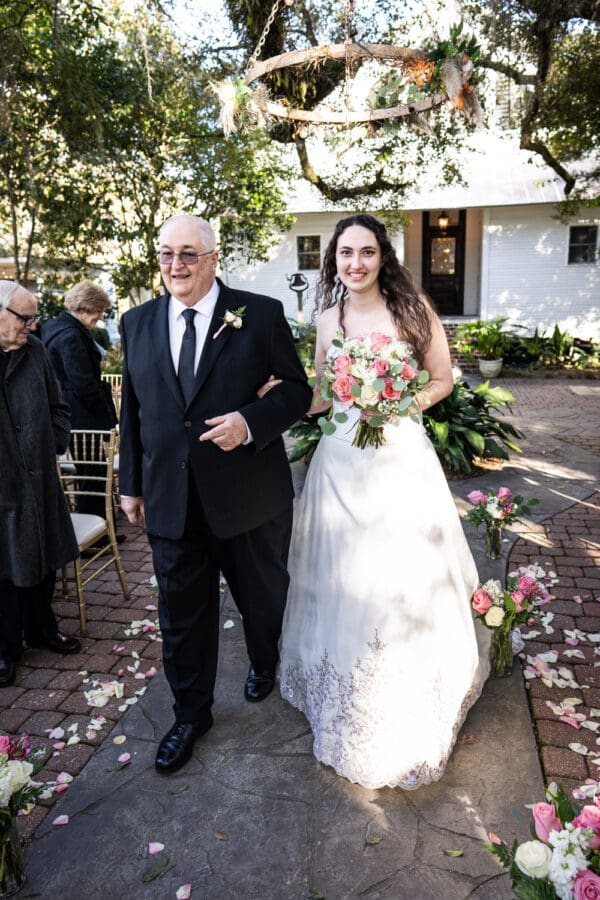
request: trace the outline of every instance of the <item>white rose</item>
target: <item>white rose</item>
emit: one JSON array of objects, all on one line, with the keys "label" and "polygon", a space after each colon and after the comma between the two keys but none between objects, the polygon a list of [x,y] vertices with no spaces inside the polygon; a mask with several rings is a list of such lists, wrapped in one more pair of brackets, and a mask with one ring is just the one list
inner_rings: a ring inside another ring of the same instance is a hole
[{"label": "white rose", "polygon": [[491,497],[488,501],[486,505],[486,510],[492,519],[501,519],[501,509],[499,506],[495,497]]},{"label": "white rose", "polygon": [[518,847],[515,856],[515,862],[519,869],[526,875],[533,878],[543,878],[547,876],[552,855],[551,849],[540,841],[534,840],[525,842]]},{"label": "white rose", "polygon": [[373,373],[369,371],[368,364],[365,360],[357,360],[351,367],[350,371],[352,375],[360,381],[364,382],[369,380]]},{"label": "white rose", "polygon": [[8,806],[11,796],[28,784],[33,767],[30,763],[19,760],[9,760],[0,772],[0,807]]},{"label": "white rose", "polygon": [[234,328],[239,330],[242,326],[242,321],[241,317],[235,317],[232,323]]},{"label": "white rose", "polygon": [[231,311],[227,310],[224,316],[224,321],[229,324],[233,323],[235,319],[234,315]]},{"label": "white rose", "polygon": [[368,405],[374,405],[378,402],[379,394],[370,384],[366,384],[362,386],[360,398],[362,402]]},{"label": "white rose", "polygon": [[498,627],[502,622],[505,616],[504,610],[497,606],[494,605],[489,608],[484,617],[486,624],[490,627]]}]

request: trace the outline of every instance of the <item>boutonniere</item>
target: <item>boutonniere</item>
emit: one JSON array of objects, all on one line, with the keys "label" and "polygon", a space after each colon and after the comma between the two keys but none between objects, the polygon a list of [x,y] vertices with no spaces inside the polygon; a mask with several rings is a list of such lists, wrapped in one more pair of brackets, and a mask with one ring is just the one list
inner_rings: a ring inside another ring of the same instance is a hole
[{"label": "boutonniere", "polygon": [[247,306],[242,306],[232,311],[227,309],[223,318],[223,323],[213,336],[214,341],[226,327],[230,326],[236,329],[241,329],[242,325],[242,320]]}]

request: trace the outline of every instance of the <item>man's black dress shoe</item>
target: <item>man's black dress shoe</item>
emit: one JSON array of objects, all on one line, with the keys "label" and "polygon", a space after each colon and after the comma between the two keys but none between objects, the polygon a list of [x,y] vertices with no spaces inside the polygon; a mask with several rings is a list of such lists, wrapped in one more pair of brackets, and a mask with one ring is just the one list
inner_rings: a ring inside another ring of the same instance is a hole
[{"label": "man's black dress shoe", "polygon": [[9,686],[14,683],[16,674],[16,664],[12,661],[0,659],[0,688]]},{"label": "man's black dress shoe", "polygon": [[28,646],[37,649],[47,649],[60,654],[71,654],[78,653],[81,649],[81,644],[79,640],[73,637],[64,635],[59,632],[55,637],[44,637],[33,643],[27,642]]},{"label": "man's black dress shoe", "polygon": [[205,722],[182,723],[175,723],[159,744],[155,760],[155,769],[162,774],[170,774],[180,769],[191,757],[195,740],[207,732],[214,722],[211,715]]},{"label": "man's black dress shoe", "polygon": [[266,698],[271,692],[275,684],[275,673],[267,671],[259,673],[256,673],[252,665],[249,670],[245,685],[244,692],[245,699],[250,702],[259,702]]}]

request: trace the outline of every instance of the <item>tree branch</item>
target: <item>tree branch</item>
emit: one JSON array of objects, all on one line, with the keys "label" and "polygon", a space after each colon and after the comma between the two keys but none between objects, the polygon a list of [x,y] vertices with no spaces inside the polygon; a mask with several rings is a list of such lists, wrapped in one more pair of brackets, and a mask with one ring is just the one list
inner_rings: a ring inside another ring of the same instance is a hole
[{"label": "tree branch", "polygon": [[536,83],[536,76],[523,74],[522,72],[511,65],[496,61],[489,57],[482,56],[478,64],[482,67],[498,72],[507,76],[513,80],[516,84],[523,85],[529,85],[534,86]]},{"label": "tree branch", "polygon": [[303,177],[317,188],[322,195],[327,199],[334,202],[368,195],[386,190],[403,191],[406,185],[388,181],[383,177],[382,168],[378,170],[370,183],[363,183],[350,187],[333,185],[325,181],[314,169],[308,155],[305,141],[297,137],[294,142],[301,166]]}]

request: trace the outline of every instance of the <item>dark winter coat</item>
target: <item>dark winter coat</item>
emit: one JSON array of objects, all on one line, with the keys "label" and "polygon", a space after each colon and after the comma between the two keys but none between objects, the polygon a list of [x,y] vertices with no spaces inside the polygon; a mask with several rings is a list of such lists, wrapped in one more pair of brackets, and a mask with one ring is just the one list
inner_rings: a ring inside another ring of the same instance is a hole
[{"label": "dark winter coat", "polygon": [[109,384],[102,381],[101,374],[101,354],[88,329],[75,316],[64,310],[56,319],[51,320],[44,325],[41,339],[47,350],[61,387],[64,400],[68,403],[71,410],[71,428],[110,429],[118,422]]},{"label": "dark winter coat", "polygon": [[38,584],[49,574],[78,556],[78,548],[56,467],[56,454],[64,452],[68,446],[70,433],[69,409],[63,399],[53,370],[43,346],[35,336],[30,335],[25,345],[14,351],[0,353],[0,580],[7,580],[20,587],[28,587]]}]

